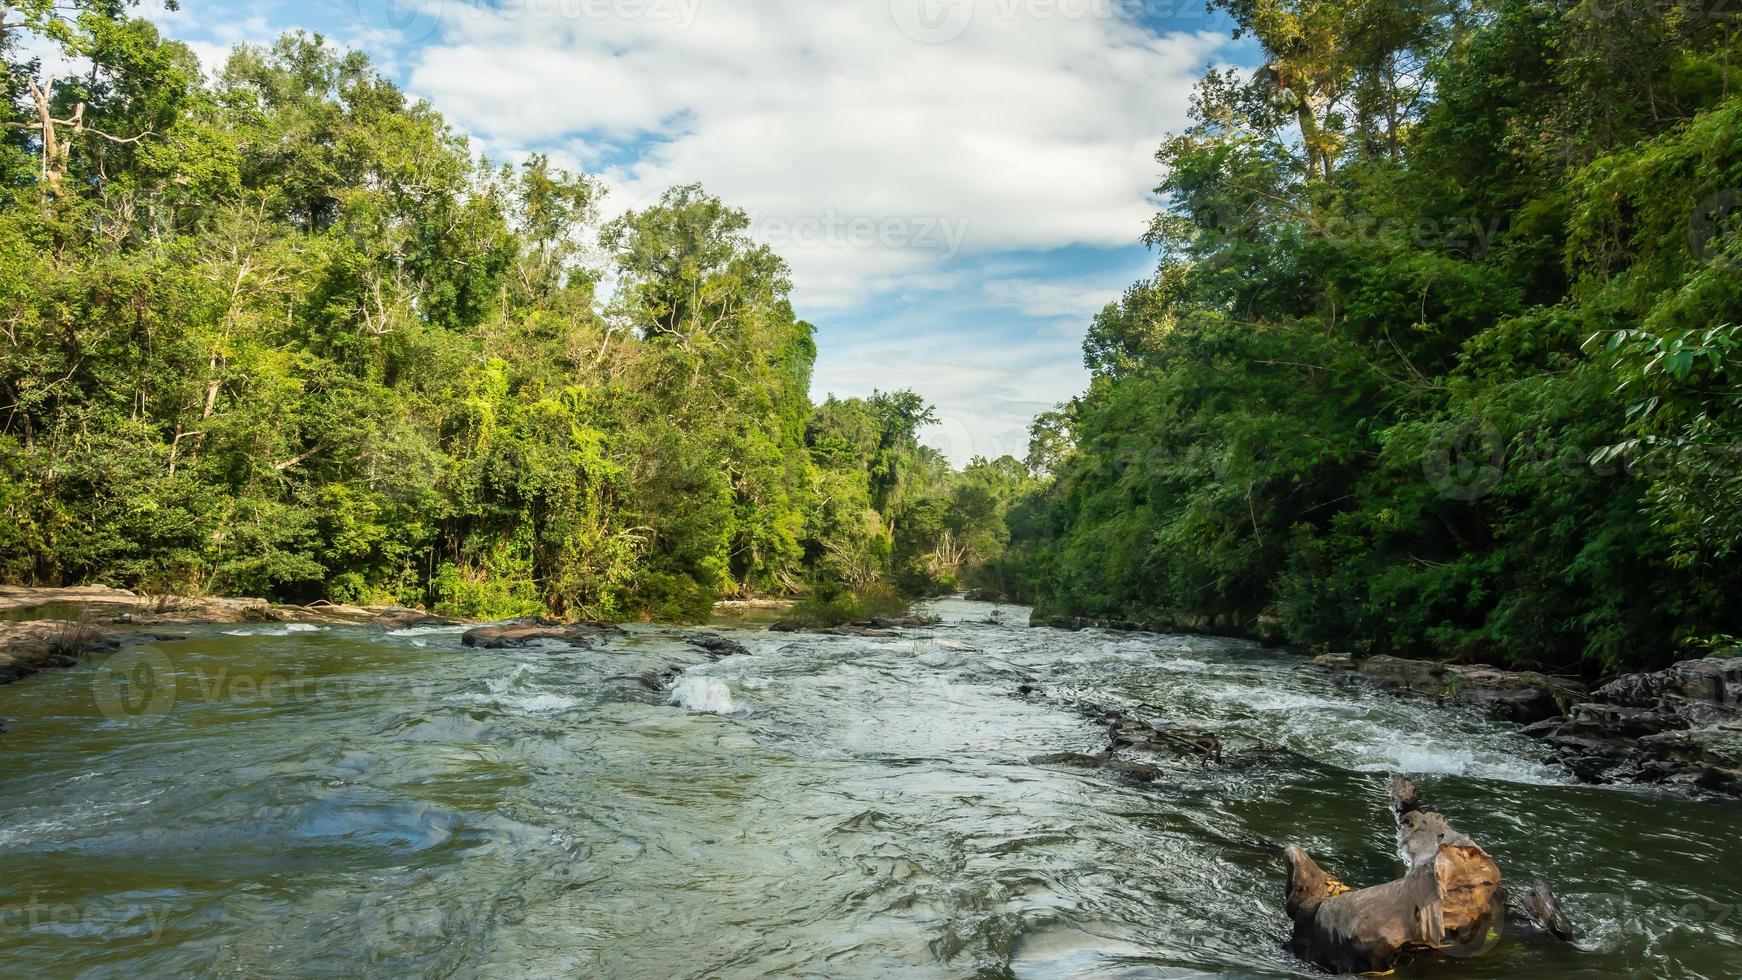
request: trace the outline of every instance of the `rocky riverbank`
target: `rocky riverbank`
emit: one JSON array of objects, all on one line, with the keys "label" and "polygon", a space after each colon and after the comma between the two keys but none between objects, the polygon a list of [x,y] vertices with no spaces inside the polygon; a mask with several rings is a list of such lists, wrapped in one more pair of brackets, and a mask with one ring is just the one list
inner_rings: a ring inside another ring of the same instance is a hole
[{"label": "rocky riverbank", "polygon": [[1185,613],[1160,616],[1143,620],[1117,620],[1057,614],[1037,609],[1031,614],[1030,625],[1072,631],[1103,629],[1121,632],[1223,636],[1254,640],[1268,646],[1280,646],[1286,641],[1282,620],[1272,613]]},{"label": "rocky riverbank", "polygon": [[0,684],[10,683],[46,669],[72,666],[88,653],[117,647],[120,641],[110,633],[86,623],[62,620],[39,620],[22,622],[0,622]]},{"label": "rocky riverbank", "polygon": [[1594,689],[1572,678],[1479,666],[1444,664],[1382,656],[1358,659],[1346,655],[1327,655],[1311,661],[1312,668],[1327,670],[1354,683],[1466,705],[1524,725],[1523,733],[1544,743],[1547,761],[1563,766],[1580,779],[1596,783],[1630,782],[1686,785],[1742,796],[1742,658],[1689,660],[1659,671],[1626,675]]},{"label": "rocky riverbank", "polygon": [[1329,654],[1314,659],[1310,665],[1329,671],[1352,682],[1367,684],[1386,690],[1433,697],[1448,702],[1478,708],[1499,719],[1526,725],[1565,715],[1572,706],[1588,698],[1588,686],[1577,679],[1526,671],[1509,671],[1481,665],[1462,665],[1384,656],[1356,659],[1347,654]]},{"label": "rocky riverbank", "polygon": [[1742,795],[1742,657],[1738,658],[1686,661],[1661,671],[1626,675],[1597,689],[1586,702],[1573,705],[1566,715],[1525,728],[1525,733],[1541,739],[1550,747],[1551,757],[1583,779],[1596,782],[1690,783],[1706,789]]},{"label": "rocky riverbank", "polygon": [[207,624],[284,623],[371,625],[388,630],[422,625],[453,624],[459,622],[419,610],[394,607],[366,607],[324,603],[307,606],[277,604],[255,598],[153,596],[102,586],[43,588],[0,586],[0,684],[16,681],[44,669],[72,666],[89,653],[114,648],[133,636],[147,637],[149,627]]}]

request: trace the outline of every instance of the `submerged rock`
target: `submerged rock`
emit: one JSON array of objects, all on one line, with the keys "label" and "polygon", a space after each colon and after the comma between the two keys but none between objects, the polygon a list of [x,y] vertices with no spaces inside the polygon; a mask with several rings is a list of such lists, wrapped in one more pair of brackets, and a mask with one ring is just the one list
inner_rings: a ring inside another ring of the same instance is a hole
[{"label": "submerged rock", "polygon": [[879,617],[853,624],[861,628],[882,629],[928,629],[943,625],[941,618],[934,616],[908,616],[906,617]]},{"label": "submerged rock", "polygon": [[1529,724],[1560,716],[1587,696],[1587,685],[1574,679],[1530,671],[1510,671],[1482,665],[1462,665],[1384,656],[1356,659],[1346,654],[1332,654],[1315,658],[1310,665],[1370,683],[1389,691],[1426,695],[1479,708],[1495,718]]},{"label": "submerged rock", "polygon": [[673,665],[660,669],[651,670],[635,674],[617,675],[616,679],[631,681],[650,691],[663,693],[669,691],[683,675],[686,669],[683,665]]},{"label": "submerged rock", "polygon": [[817,627],[794,621],[782,621],[769,626],[770,631],[784,633],[809,633],[817,635],[840,636],[856,636],[870,638],[893,638],[901,635],[886,629],[863,624],[853,624],[830,627]]},{"label": "submerged rock", "polygon": [[1162,774],[1162,770],[1154,765],[1120,759],[1108,752],[1098,755],[1091,755],[1083,753],[1059,753],[1033,757],[1029,761],[1033,765],[1066,766],[1106,772],[1135,782],[1146,783],[1157,781]]},{"label": "submerged rock", "polygon": [[[1104,726],[1108,732],[1108,746],[1098,754],[1060,753],[1031,757],[1029,763],[1039,765],[1062,765],[1103,771],[1138,782],[1154,782],[1165,772],[1160,765],[1124,758],[1125,753],[1166,761],[1194,761],[1202,768],[1223,764],[1223,745],[1219,738],[1208,732],[1164,722],[1150,722],[1123,708],[1087,701],[1080,701],[1071,705],[1083,715]],[[1031,678],[1016,687],[1015,694],[1025,698],[1047,698],[1049,693]],[[1151,707],[1140,704],[1139,710]]]},{"label": "submerged rock", "polygon": [[833,626],[821,626],[797,620],[781,620],[769,626],[771,632],[794,633],[803,632],[821,635],[847,635],[877,638],[888,638],[901,635],[890,631],[901,629],[929,629],[943,626],[941,619],[934,617],[879,617],[861,621]]},{"label": "submerged rock", "polygon": [[463,646],[487,649],[504,649],[523,648],[540,642],[554,642],[580,648],[590,648],[600,641],[625,635],[622,629],[612,624],[596,623],[579,623],[565,624],[539,618],[530,618],[471,629],[462,636]]},{"label": "submerged rock", "polygon": [[740,643],[714,633],[704,632],[695,632],[683,635],[684,642],[703,650],[714,660],[719,660],[727,657],[748,655],[750,651]]}]

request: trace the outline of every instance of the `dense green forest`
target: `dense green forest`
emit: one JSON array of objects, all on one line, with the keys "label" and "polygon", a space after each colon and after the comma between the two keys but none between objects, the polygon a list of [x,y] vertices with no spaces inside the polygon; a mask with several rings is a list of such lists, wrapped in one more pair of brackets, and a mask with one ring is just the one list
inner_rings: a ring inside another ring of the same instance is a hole
[{"label": "dense green forest", "polygon": [[[215,79],[122,0],[0,4],[6,115],[0,170],[0,581],[47,584],[101,581],[150,591],[429,604],[444,612],[489,617],[540,611],[584,617],[698,619],[723,595],[818,592],[830,600],[876,591],[939,592],[1004,545],[1004,508],[1026,490],[1027,473],[1016,461],[978,462],[958,474],[917,440],[932,410],[910,391],[812,405],[813,326],[795,318],[786,263],[747,236],[747,216],[694,186],[671,189],[658,203],[602,223],[600,182],[535,158],[507,167],[484,162],[429,106],[412,102],[357,54],[303,34],[236,51]],[[50,44],[84,69],[55,81],[25,51]]]},{"label": "dense green forest", "polygon": [[1050,482],[1010,515],[1016,542],[1000,569],[1014,591],[1033,596],[1042,616],[1273,629],[1304,645],[1604,671],[1650,665],[1742,633],[1742,162],[1742,12],[1698,0],[1376,0],[1215,0],[1264,54],[1259,71],[1213,70],[1195,91],[1191,125],[1160,148],[1166,208],[1147,233],[1160,265],[1095,319],[1084,346],[1093,381],[1086,394],[1037,421],[1030,461]]},{"label": "dense green forest", "polygon": [[[1215,0],[1264,54],[1259,70],[1213,69],[1194,93],[1191,125],[1161,147],[1165,208],[1145,236],[1160,264],[1089,326],[1089,391],[1036,421],[1029,460],[977,461],[959,473],[918,440],[932,409],[912,391],[811,403],[814,328],[794,316],[786,263],[749,237],[747,215],[692,185],[606,221],[601,183],[536,157],[504,166],[483,159],[427,105],[411,101],[358,54],[303,34],[236,51],[215,79],[121,0],[29,1],[0,7],[6,119],[0,159],[0,580],[30,583],[108,582],[154,591],[417,603],[460,614],[697,618],[725,595],[927,593],[974,586],[1034,600],[1042,616],[1271,632],[1305,645],[1606,671],[1656,663],[1742,634],[1742,375],[1742,14],[1696,2]],[[47,44],[83,68],[55,80],[28,53]]]}]

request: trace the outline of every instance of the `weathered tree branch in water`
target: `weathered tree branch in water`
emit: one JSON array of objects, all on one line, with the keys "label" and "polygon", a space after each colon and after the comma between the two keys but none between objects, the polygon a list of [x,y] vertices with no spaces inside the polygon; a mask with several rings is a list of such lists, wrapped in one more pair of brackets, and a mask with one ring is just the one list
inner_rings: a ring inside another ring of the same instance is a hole
[{"label": "weathered tree branch in water", "polygon": [[1417,954],[1472,956],[1488,951],[1510,924],[1524,935],[1549,935],[1563,942],[1572,940],[1573,930],[1546,881],[1536,880],[1519,905],[1525,915],[1508,918],[1500,868],[1479,844],[1450,825],[1445,816],[1422,807],[1416,785],[1405,777],[1393,776],[1389,787],[1398,824],[1399,854],[1410,867],[1402,879],[1365,889],[1353,889],[1323,869],[1298,845],[1284,849],[1289,866],[1287,910],[1295,925],[1291,948],[1300,957],[1333,972],[1386,972]]},{"label": "weathered tree branch in water", "polygon": [[1285,853],[1290,866],[1286,909],[1294,923],[1292,947],[1296,955],[1323,968],[1340,973],[1384,972],[1417,953],[1478,953],[1500,937],[1504,908],[1500,870],[1489,854],[1471,838],[1453,828],[1442,814],[1420,809],[1415,784],[1402,777],[1392,777],[1392,797],[1398,821],[1399,851],[1410,866],[1404,878],[1357,891],[1324,870],[1298,845],[1290,845]]}]

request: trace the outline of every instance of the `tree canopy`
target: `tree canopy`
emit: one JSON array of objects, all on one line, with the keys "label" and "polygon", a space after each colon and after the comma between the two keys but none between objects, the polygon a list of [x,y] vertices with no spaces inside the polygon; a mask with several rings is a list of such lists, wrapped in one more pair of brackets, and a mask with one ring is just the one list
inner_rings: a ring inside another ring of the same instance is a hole
[{"label": "tree canopy", "polygon": [[1155,622],[1205,617],[1229,629],[1277,622],[1299,644],[1609,672],[1659,663],[1737,633],[1742,472],[1742,334],[1742,53],[1734,14],[1697,4],[1621,3],[1216,0],[1264,51],[1258,71],[1212,70],[1196,90],[1190,125],[1160,148],[1165,206],[1145,239],[1159,254],[1158,270],[1095,318],[1083,349],[1094,379],[1085,395],[1036,422],[1031,462],[1052,479],[1009,513],[1017,539],[1004,570],[1048,615]]},{"label": "tree canopy", "polygon": [[[896,581],[929,591],[951,585],[963,561],[998,545],[1002,514],[928,516],[955,491],[947,465],[918,441],[932,410],[912,391],[812,406],[813,327],[794,316],[785,261],[747,236],[747,215],[696,186],[682,186],[601,226],[602,185],[536,155],[512,167],[489,164],[428,105],[410,100],[363,56],[304,33],[237,49],[209,84],[192,53],[115,0],[31,1],[2,7],[6,139],[0,150],[0,506],[0,579],[42,583],[102,581],[154,591],[262,594],[273,598],[422,603],[473,617],[538,612],[602,618],[701,618],[720,596]],[[53,80],[20,54],[28,43],[55,45],[89,71]]]}]

